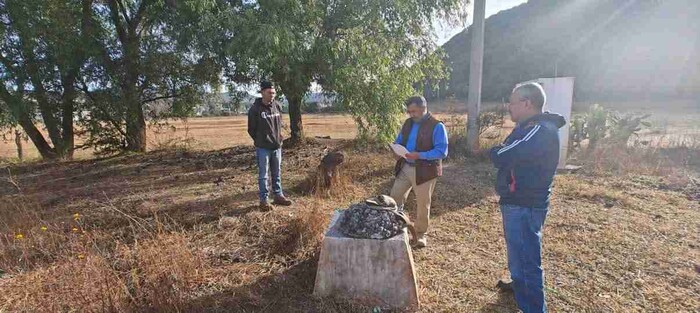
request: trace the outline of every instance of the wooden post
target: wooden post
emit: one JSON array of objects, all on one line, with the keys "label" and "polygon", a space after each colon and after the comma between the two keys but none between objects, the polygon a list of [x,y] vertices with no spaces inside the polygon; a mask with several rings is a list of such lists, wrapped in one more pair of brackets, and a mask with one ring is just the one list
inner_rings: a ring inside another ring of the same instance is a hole
[{"label": "wooden post", "polygon": [[485,0],[474,0],[474,20],[470,27],[471,39],[469,89],[467,105],[468,106],[467,143],[471,152],[476,152],[480,149],[479,138],[479,123],[478,118],[480,113],[482,81],[484,45],[485,6]]}]

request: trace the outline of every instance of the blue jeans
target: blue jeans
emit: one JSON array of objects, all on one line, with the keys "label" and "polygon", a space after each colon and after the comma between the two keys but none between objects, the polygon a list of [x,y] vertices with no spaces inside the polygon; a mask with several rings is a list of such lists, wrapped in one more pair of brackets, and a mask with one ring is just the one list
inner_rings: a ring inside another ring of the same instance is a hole
[{"label": "blue jeans", "polygon": [[541,263],[541,248],[542,230],[548,210],[522,207],[515,205],[501,205],[501,209],[508,256],[508,265],[513,283],[513,290],[518,307],[525,313],[540,312],[547,312],[544,290],[544,275]]},{"label": "blue jeans", "polygon": [[281,177],[282,148],[274,150],[260,148],[256,148],[256,154],[259,171],[258,181],[259,185],[259,196],[261,201],[268,201],[269,191],[267,183],[270,177],[269,174],[271,171],[272,179],[272,188],[275,196],[283,196]]}]

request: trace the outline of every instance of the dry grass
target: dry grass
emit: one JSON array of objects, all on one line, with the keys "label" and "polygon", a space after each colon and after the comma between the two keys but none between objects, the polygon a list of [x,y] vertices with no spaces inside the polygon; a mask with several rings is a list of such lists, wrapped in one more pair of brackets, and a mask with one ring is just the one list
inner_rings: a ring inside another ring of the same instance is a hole
[{"label": "dry grass", "polygon": [[[100,312],[149,311],[171,312],[183,307],[191,295],[195,287],[199,285],[208,267],[193,248],[187,236],[181,233],[162,233],[152,238],[127,244],[117,242],[113,249],[105,249],[104,242],[109,238],[82,234],[78,240],[71,238],[66,239],[68,249],[56,251],[51,255],[54,259],[51,265],[25,272],[21,271],[6,279],[0,280],[3,304],[0,310],[31,312],[39,310],[52,312],[63,311]],[[17,239],[15,245],[19,245],[21,249],[28,249],[29,245],[24,239]]]},{"label": "dry grass", "polygon": [[[246,132],[247,117],[243,116],[232,116],[230,117],[212,117],[190,118],[186,120],[175,120],[169,121],[165,124],[148,127],[147,138],[150,151],[184,147],[199,150],[216,150],[238,145],[246,145],[252,143]],[[308,137],[323,136],[329,136],[334,139],[353,139],[356,134],[356,127],[351,117],[346,115],[315,114],[304,116],[304,129]],[[16,147],[13,141],[7,142],[0,140],[0,159],[14,159],[16,155]],[[24,145],[24,153],[27,160],[37,159],[39,155],[32,143],[27,141]],[[92,150],[78,150],[74,156],[78,159],[87,159],[92,157]],[[283,123],[289,125],[288,115],[283,115]],[[76,138],[76,145],[82,144],[82,138]]]},{"label": "dry grass", "polygon": [[[251,146],[211,151],[168,149],[140,155],[47,164],[10,165],[0,169],[0,311],[90,311],[287,312],[368,312],[372,309],[340,299],[318,299],[311,297],[321,236],[334,210],[378,193],[388,193],[392,183],[393,160],[388,151],[371,147],[360,149],[347,142],[321,140],[304,147],[285,151],[283,177],[287,194],[295,200],[294,206],[261,213],[257,209],[256,169]],[[685,152],[659,159],[662,149],[643,158],[663,165],[637,171],[603,165],[611,158],[585,159],[588,165],[582,174],[557,176],[551,210],[545,227],[544,262],[550,310],[560,312],[691,312],[700,307],[700,276],[694,269],[700,259],[700,203],[668,172],[657,169],[674,168],[690,177],[684,184],[697,184],[697,158]],[[455,158],[448,162],[434,194],[428,248],[414,251],[423,312],[515,312],[512,296],[498,293],[494,287],[496,280],[507,273],[501,220],[492,186],[494,171],[486,161],[470,158]],[[339,188],[328,192],[312,192],[316,168],[325,148],[337,148],[348,155],[341,169]],[[620,163],[645,162],[629,151],[616,157]],[[227,138],[216,138],[215,146],[242,137],[242,127]],[[197,142],[208,141],[197,136],[196,129],[189,128]],[[412,196],[406,206],[412,212],[416,205]],[[223,121],[214,132],[228,132]],[[319,128],[320,136],[336,130]]]}]

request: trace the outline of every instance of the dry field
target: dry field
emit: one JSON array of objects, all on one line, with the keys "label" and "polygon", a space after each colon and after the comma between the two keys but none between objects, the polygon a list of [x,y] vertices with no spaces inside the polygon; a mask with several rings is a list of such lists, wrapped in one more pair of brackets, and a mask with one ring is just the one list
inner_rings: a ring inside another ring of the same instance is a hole
[{"label": "dry field", "polygon": [[[372,308],[338,299],[318,299],[311,297],[320,237],[333,210],[390,189],[392,163],[386,151],[356,147],[349,139],[354,136],[354,126],[347,116],[305,116],[308,136],[332,136],[285,152],[283,176],[287,194],[297,202],[291,207],[262,213],[257,210],[256,168],[243,117],[191,119],[174,133],[149,133],[153,146],[168,147],[185,137],[195,139],[191,149],[165,149],[145,154],[47,164],[39,163],[4,165],[0,171],[0,312],[70,311],[95,312],[370,312]],[[544,262],[548,300],[551,312],[698,312],[700,306],[700,157],[696,148],[655,149],[651,152],[617,150],[578,159],[587,166],[579,173],[558,175],[551,209],[544,230]],[[445,175],[437,185],[427,248],[414,252],[419,280],[421,312],[516,312],[511,294],[498,293],[494,283],[507,272],[501,220],[492,186],[494,171],[485,160],[454,158],[447,161]],[[331,197],[308,194],[309,180],[325,148],[344,150],[348,157],[343,167],[344,183]],[[689,119],[687,114],[671,119],[675,134],[697,130],[698,115]]]},{"label": "dry field", "polygon": [[[189,139],[191,148],[198,150],[216,150],[238,145],[253,144],[246,132],[247,120],[246,116],[233,116],[231,117],[214,117],[192,118],[185,121],[181,120],[175,120],[159,126],[150,126],[147,134],[149,150],[156,150],[162,148],[169,148],[174,144],[183,144],[185,139]],[[341,115],[317,115],[305,115],[304,124],[308,136],[328,136],[339,139],[350,139],[355,137],[356,131],[354,122],[349,116]],[[0,158],[16,158],[16,147],[13,141],[5,142],[0,139]],[[24,144],[26,157],[30,159],[38,159],[38,153],[30,141]],[[81,150],[76,152],[76,158],[83,159],[92,157],[92,150]],[[285,122],[288,126],[288,116],[284,115]],[[81,143],[79,138],[77,144]]]}]

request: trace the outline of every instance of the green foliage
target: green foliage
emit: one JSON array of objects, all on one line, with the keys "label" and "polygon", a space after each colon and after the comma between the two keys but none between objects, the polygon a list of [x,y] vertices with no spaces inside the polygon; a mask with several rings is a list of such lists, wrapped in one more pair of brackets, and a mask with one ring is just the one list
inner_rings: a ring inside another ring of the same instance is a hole
[{"label": "green foliage", "polygon": [[91,12],[92,26],[91,57],[81,86],[89,101],[86,105],[91,114],[80,121],[88,138],[86,143],[104,152],[122,150],[144,151],[146,147],[144,109],[155,103],[166,104],[169,109],[147,112],[151,121],[163,118],[179,118],[192,115],[195,107],[201,100],[206,85],[217,85],[221,66],[212,46],[218,37],[216,26],[217,12],[214,1],[196,0],[171,2],[156,1],[111,0],[93,3]]},{"label": "green foliage", "polygon": [[[86,49],[84,32],[86,24],[83,13],[83,2],[76,0],[69,1],[9,0],[0,2],[0,70],[0,95],[2,110],[9,112],[12,117],[29,135],[43,157],[47,158],[62,157],[71,157],[73,150],[73,115],[75,111],[77,96],[74,84],[85,61],[85,53]],[[38,112],[51,144],[37,128],[34,120]]]},{"label": "green foliage", "polygon": [[646,120],[651,116],[649,114],[643,115],[628,113],[621,115],[616,112],[612,112],[610,116],[610,123],[612,126],[610,129],[609,139],[611,143],[616,144],[616,143],[626,145],[632,136],[638,137],[639,133],[642,129],[651,127],[651,123]]},{"label": "green foliage", "polygon": [[586,117],[585,121],[585,131],[584,135],[589,139],[589,147],[594,148],[601,139],[605,138],[609,127],[608,123],[610,112],[598,104],[593,104],[590,108]]},{"label": "green foliage", "polygon": [[484,135],[487,131],[492,130],[496,130],[495,134],[488,137],[491,139],[500,136],[500,130],[503,126],[505,122],[505,117],[507,112],[508,112],[505,106],[497,106],[486,110],[482,110],[479,115],[479,134],[480,136]]},{"label": "green foliage", "polygon": [[236,65],[226,73],[229,79],[238,82],[250,82],[263,78],[270,78],[276,82],[289,101],[293,137],[298,134],[295,128],[301,128],[300,109],[303,96],[312,81],[319,83],[325,91],[337,94],[341,105],[355,117],[361,138],[373,138],[382,141],[389,141],[398,127],[404,99],[417,92],[412,85],[425,79],[439,79],[447,77],[439,55],[431,43],[432,23],[437,16],[455,20],[464,18],[466,2],[453,0],[426,1],[422,0],[366,1],[289,1],[258,1],[246,4],[240,11],[232,11],[225,28],[236,31],[236,35],[225,39],[229,44],[225,53],[230,63]]},{"label": "green foliage", "polygon": [[574,150],[580,149],[583,141],[588,139],[588,151],[592,151],[601,143],[620,145],[627,145],[631,136],[637,136],[642,129],[652,125],[646,120],[651,116],[631,113],[621,114],[615,111],[609,110],[598,104],[593,104],[586,113],[576,115],[571,119],[570,128],[569,148]]},{"label": "green foliage", "polygon": [[0,130],[13,127],[17,125],[17,123],[16,119],[10,111],[8,105],[1,100],[0,101]]},{"label": "green foliage", "polygon": [[[431,41],[433,20],[443,17],[451,21],[465,20],[466,2],[456,0],[404,0],[382,1],[356,0],[349,1],[317,0],[216,1],[211,0],[158,1],[116,0],[97,1],[89,0],[8,0],[0,2],[0,109],[3,124],[19,123],[44,156],[73,152],[73,120],[77,115],[84,147],[94,148],[100,153],[111,153],[123,150],[146,151],[146,120],[156,123],[159,119],[191,116],[207,87],[218,85],[221,74],[231,83],[251,83],[263,78],[274,80],[289,102],[292,135],[298,136],[302,133],[301,112],[303,97],[311,82],[317,82],[327,92],[337,95],[339,106],[352,113],[358,123],[361,137],[384,141],[391,140],[398,128],[405,98],[420,91],[415,88],[423,79],[436,82],[447,77],[441,54]],[[48,133],[48,139],[35,126],[38,113]]]},{"label": "green foliage", "polygon": [[[490,147],[494,145],[493,141],[501,141],[502,128],[505,123],[505,117],[508,110],[503,106],[497,106],[489,109],[481,110],[479,118],[479,136],[489,140],[481,142],[483,148]],[[466,116],[458,114],[452,114],[449,119],[445,121],[447,130],[449,135],[449,147],[450,155],[456,157],[473,156],[467,144],[467,133],[465,132],[467,125],[467,121]]]},{"label": "green foliage", "polygon": [[217,92],[211,92],[202,96],[201,104],[205,110],[201,113],[205,116],[217,116],[221,115],[224,106],[224,102],[223,98],[221,94]]}]

